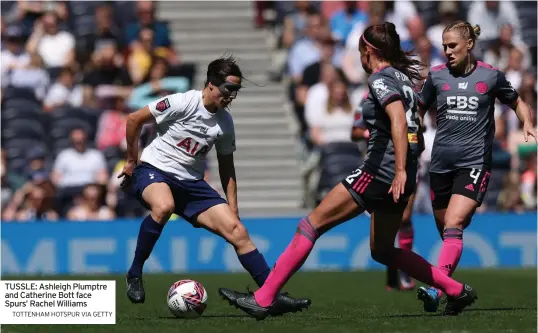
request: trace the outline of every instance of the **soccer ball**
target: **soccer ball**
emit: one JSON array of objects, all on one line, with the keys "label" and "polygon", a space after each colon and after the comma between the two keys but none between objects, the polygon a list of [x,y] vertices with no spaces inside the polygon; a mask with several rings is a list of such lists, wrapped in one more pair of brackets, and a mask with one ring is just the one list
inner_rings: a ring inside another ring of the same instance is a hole
[{"label": "soccer ball", "polygon": [[199,282],[192,280],[179,280],[172,285],[168,291],[167,300],[168,308],[176,317],[183,318],[196,318],[202,315],[207,306],[206,302],[208,297],[205,288]]}]

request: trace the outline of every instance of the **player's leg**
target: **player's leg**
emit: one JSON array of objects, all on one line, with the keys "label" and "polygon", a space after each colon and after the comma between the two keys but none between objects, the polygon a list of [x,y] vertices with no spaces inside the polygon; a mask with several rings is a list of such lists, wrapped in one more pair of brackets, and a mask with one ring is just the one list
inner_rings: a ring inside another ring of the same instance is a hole
[{"label": "player's leg", "polygon": [[394,239],[402,219],[402,211],[386,209],[375,210],[371,217],[371,228],[370,241],[372,257],[377,261],[388,266],[391,266],[399,270],[424,283],[426,283],[444,291],[448,296],[449,304],[445,313],[453,315],[457,314],[467,306],[472,304],[477,298],[476,292],[469,286],[461,284],[446,275],[417,254],[411,251],[403,249],[398,249],[394,247]]},{"label": "player's leg", "polygon": [[197,224],[210,231],[222,237],[233,246],[237,254],[239,260],[242,265],[250,274],[258,286],[262,286],[265,280],[270,273],[270,269],[263,256],[257,249],[250,237],[247,230],[239,219],[232,211],[228,204],[224,203],[220,203],[207,209],[198,215],[196,219]]},{"label": "player's leg", "polygon": [[[398,231],[398,242],[399,248],[407,250],[412,251],[413,247],[414,235],[414,231],[412,221],[413,208],[414,204],[415,192],[410,197],[407,205],[403,213],[402,221],[400,227]],[[413,279],[409,277],[406,273],[402,272],[399,275],[399,288],[402,290],[413,290],[416,285]]]},{"label": "player's leg", "polygon": [[[198,227],[202,227],[222,237],[233,246],[242,265],[255,281],[258,286],[262,286],[270,273],[270,269],[263,255],[259,252],[241,221],[233,212],[225,200],[204,180],[197,181],[186,181],[178,182],[178,187],[183,188],[184,192],[183,200],[177,201],[176,212]],[[286,294],[278,294],[278,311],[271,314],[278,315],[290,312],[296,312],[309,307],[311,301],[307,299],[296,299]],[[233,304],[237,301],[234,297],[227,298]],[[222,289],[218,292],[222,295],[227,291]]]},{"label": "player's leg", "polygon": [[145,294],[142,282],[142,276],[143,266],[145,262],[149,257],[164,227],[174,210],[174,201],[172,193],[169,186],[163,182],[153,183],[146,186],[142,193],[142,199],[147,207],[152,211],[143,221],[140,227],[137,242],[134,258],[127,275],[127,294],[130,300],[134,303],[143,303],[145,299]]},{"label": "player's leg", "polygon": [[[444,224],[446,211],[452,194],[452,190],[455,174],[455,172],[439,173],[429,172],[430,182],[430,195],[436,226],[441,239],[443,238]],[[439,305],[441,295],[441,291],[433,287],[426,287],[422,286],[418,288],[417,295],[418,299],[423,302],[424,311],[429,312],[436,312]]]},{"label": "player's leg", "polygon": [[[399,231],[398,232],[398,244],[400,248],[411,250],[413,242],[413,230],[411,220],[414,198],[414,194],[412,194],[408,202],[403,215]],[[408,290],[413,289],[415,285],[412,279],[411,279],[404,273],[399,272],[395,269],[387,266],[387,290]]]},{"label": "player's leg", "polygon": [[239,308],[259,319],[265,318],[274,304],[275,296],[294,273],[300,268],[307,258],[319,236],[333,227],[350,219],[365,211],[355,201],[348,190],[341,184],[337,184],[328,194],[314,211],[300,221],[293,239],[286,249],[277,260],[273,269],[264,285],[252,295],[238,299],[237,303]]}]

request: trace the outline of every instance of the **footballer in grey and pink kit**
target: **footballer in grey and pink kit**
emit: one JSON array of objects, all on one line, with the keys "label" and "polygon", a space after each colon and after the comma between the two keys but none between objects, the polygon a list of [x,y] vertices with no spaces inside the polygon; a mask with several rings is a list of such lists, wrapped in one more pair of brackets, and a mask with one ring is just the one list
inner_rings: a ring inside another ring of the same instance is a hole
[{"label": "footballer in grey and pink kit", "polygon": [[[460,259],[463,248],[463,230],[469,225],[476,208],[481,205],[488,186],[492,161],[492,142],[495,134],[494,113],[494,104],[496,99],[512,108],[523,123],[523,130],[526,141],[529,135],[536,139],[536,134],[531,122],[529,107],[522,101],[503,73],[487,64],[474,59],[472,53],[476,40],[480,34],[480,27],[461,21],[456,21],[445,28],[443,32],[443,49],[448,63],[432,68],[419,95],[421,110],[427,110],[436,99],[437,109],[437,130],[432,150],[430,173],[431,196],[436,224],[443,241],[438,260],[438,268],[450,277],[454,271]],[[435,288],[420,287],[418,291],[418,299],[424,303],[424,310],[428,312],[436,312],[442,292]],[[449,314],[455,311],[448,304],[444,312]]]},{"label": "footballer in grey and pink kit", "polygon": [[420,96],[420,100],[423,108],[428,109],[433,102],[437,99],[437,132],[433,143],[430,171],[430,177],[432,181],[432,201],[435,209],[442,209],[447,207],[451,194],[457,193],[477,201],[480,206],[486,191],[492,163],[492,143],[495,131],[494,106],[496,97],[505,105],[513,105],[518,99],[519,95],[506,79],[504,73],[481,61],[477,61],[472,71],[464,75],[458,75],[454,73],[444,64],[432,68],[423,86]]}]

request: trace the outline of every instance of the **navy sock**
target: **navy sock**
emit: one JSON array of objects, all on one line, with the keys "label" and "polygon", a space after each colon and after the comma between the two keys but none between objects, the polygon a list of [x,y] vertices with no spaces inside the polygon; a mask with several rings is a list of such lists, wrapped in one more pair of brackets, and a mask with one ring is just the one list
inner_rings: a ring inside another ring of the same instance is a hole
[{"label": "navy sock", "polygon": [[128,273],[128,277],[141,277],[144,263],[149,257],[163,229],[164,225],[154,221],[150,213],[143,221],[140,227],[134,259]]},{"label": "navy sock", "polygon": [[238,256],[238,258],[243,267],[247,270],[260,288],[262,286],[269,275],[270,269],[263,255],[256,249],[250,252]]}]

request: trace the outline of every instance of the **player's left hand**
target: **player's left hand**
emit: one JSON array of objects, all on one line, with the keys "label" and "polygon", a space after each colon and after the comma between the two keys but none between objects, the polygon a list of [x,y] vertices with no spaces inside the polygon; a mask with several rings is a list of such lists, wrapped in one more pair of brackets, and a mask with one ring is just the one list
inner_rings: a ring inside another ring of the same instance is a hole
[{"label": "player's left hand", "polygon": [[534,138],[536,143],[537,142],[538,142],[536,133],[536,129],[533,126],[531,122],[525,122],[523,125],[523,133],[525,141],[528,142],[529,136],[535,137]]},{"label": "player's left hand", "polygon": [[399,201],[400,196],[404,194],[407,175],[406,171],[402,171],[396,171],[396,173],[391,186],[388,193],[392,193],[393,194],[393,198],[395,203]]}]

